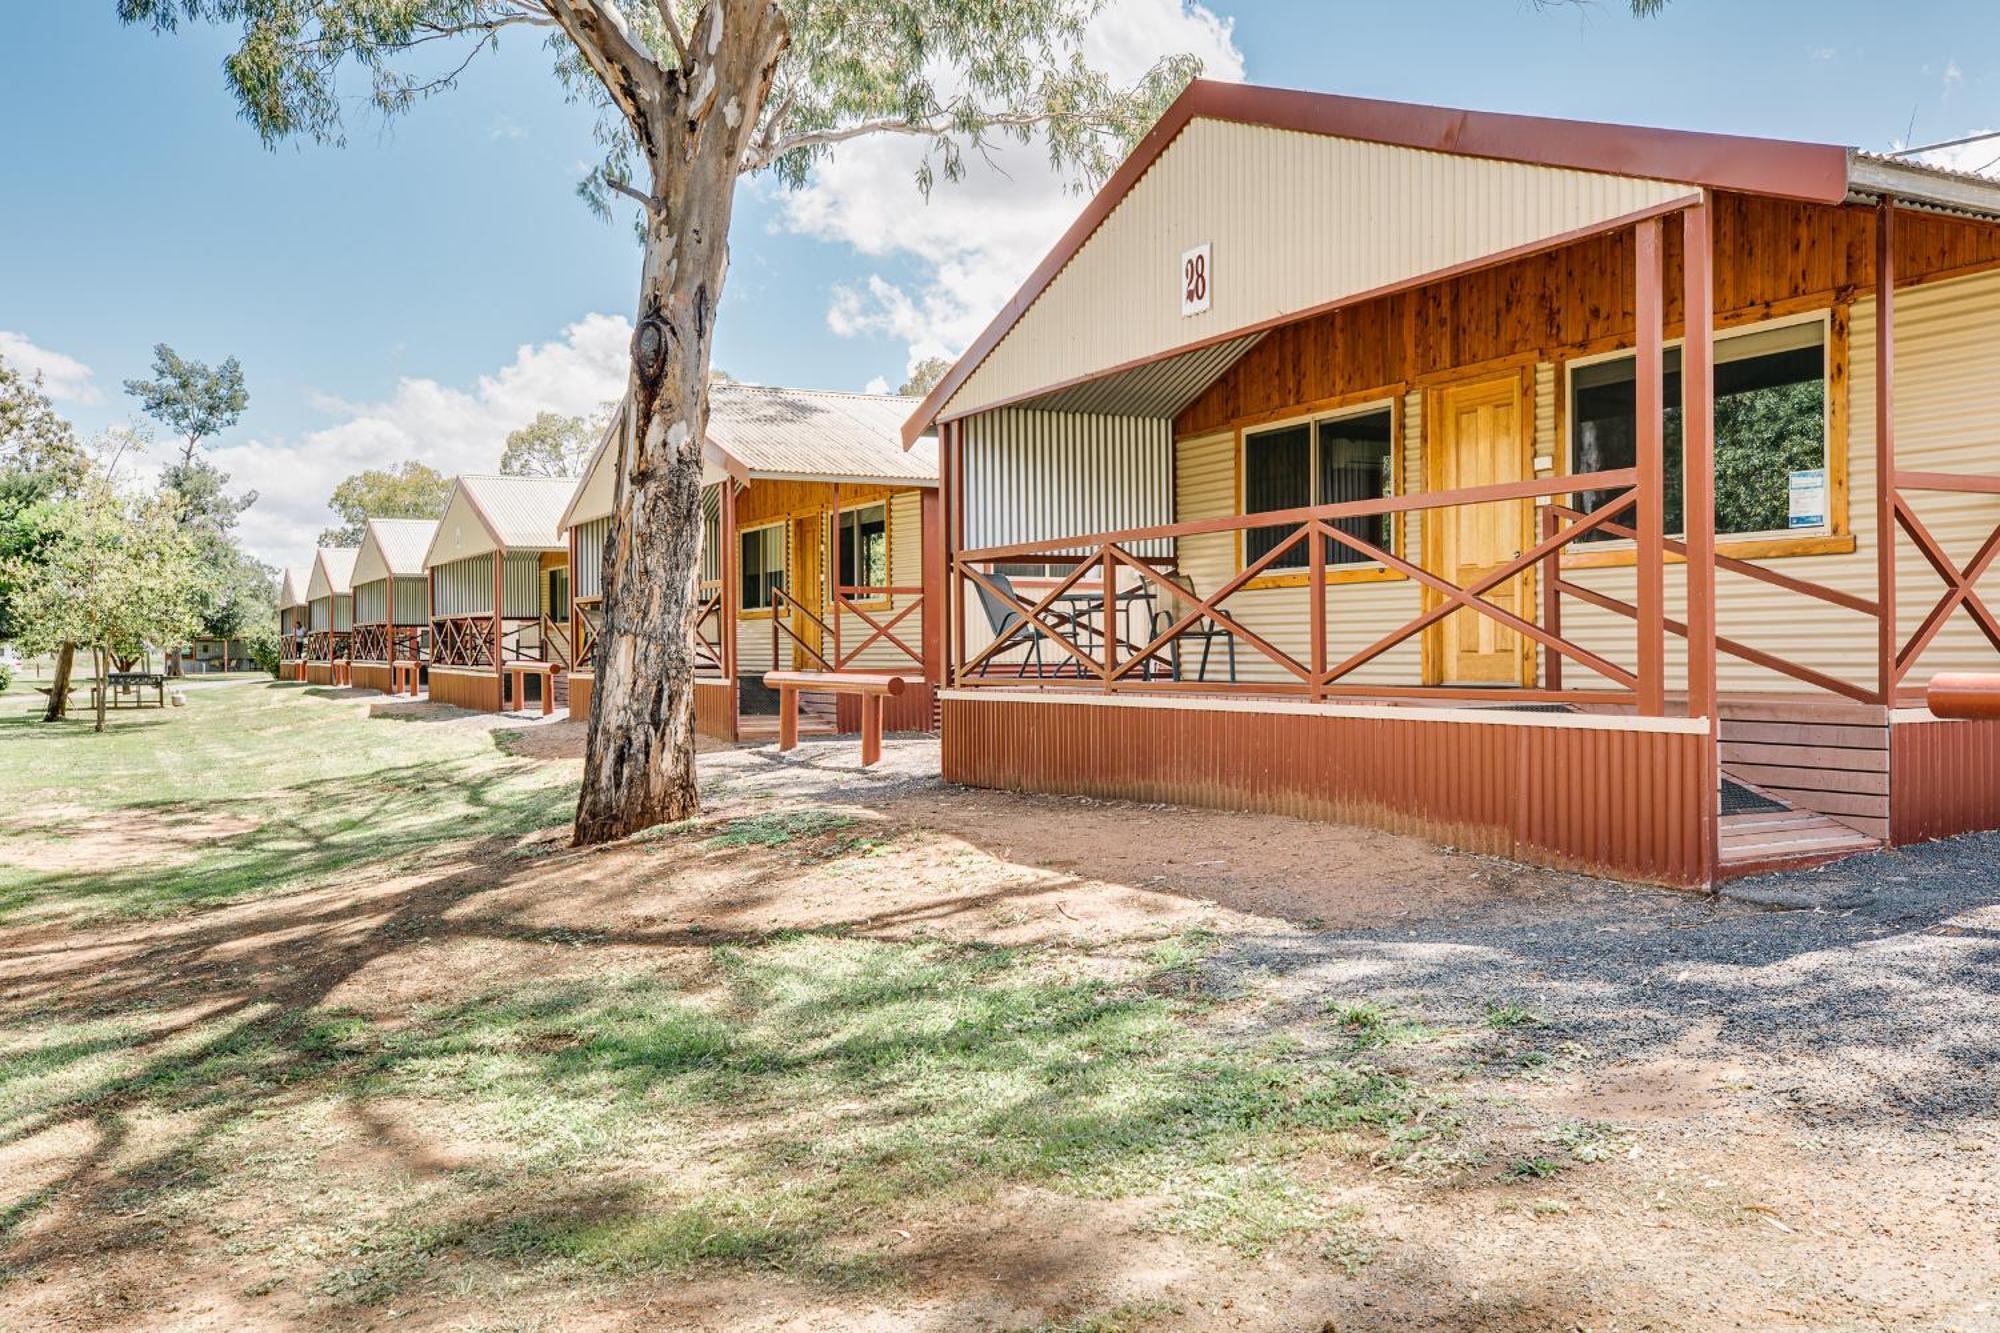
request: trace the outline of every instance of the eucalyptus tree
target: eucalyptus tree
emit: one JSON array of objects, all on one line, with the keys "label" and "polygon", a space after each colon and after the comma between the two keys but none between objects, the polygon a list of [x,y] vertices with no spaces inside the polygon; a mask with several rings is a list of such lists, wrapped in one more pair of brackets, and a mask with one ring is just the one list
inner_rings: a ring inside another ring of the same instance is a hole
[{"label": "eucalyptus tree", "polygon": [[240,363],[233,355],[215,366],[181,356],[165,343],[154,345],[153,379],[124,381],[125,392],[138,399],[143,410],[182,437],[181,467],[191,466],[201,441],[233,425],[248,407],[248,395]]},{"label": "eucalyptus tree", "polygon": [[1084,56],[1084,30],[1102,0],[255,0],[117,0],[121,19],[166,31],[190,20],[229,25],[241,35],[223,70],[244,114],[268,145],[296,137],[339,143],[345,134],[339,76],[350,67],[368,78],[373,108],[390,116],[451,87],[468,65],[512,27],[548,32],[557,76],[572,94],[597,104],[602,158],[580,187],[598,210],[631,201],[643,247],[628,390],[635,428],[624,433],[605,571],[603,627],[596,643],[594,705],[574,838],[587,845],[695,813],[692,624],[700,542],[700,477],[710,359],[738,178],[760,171],[796,188],[836,146],[867,135],[907,135],[925,146],[915,188],[962,176],[965,160],[999,138],[1042,143],[1053,166],[1086,181],[1100,179],[1199,67],[1191,56],[1167,57],[1134,84],[1120,87]]}]

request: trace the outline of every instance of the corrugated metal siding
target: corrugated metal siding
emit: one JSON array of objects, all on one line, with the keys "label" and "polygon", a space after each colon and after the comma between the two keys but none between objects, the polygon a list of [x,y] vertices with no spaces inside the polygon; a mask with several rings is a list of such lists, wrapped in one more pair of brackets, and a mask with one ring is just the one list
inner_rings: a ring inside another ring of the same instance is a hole
[{"label": "corrugated metal siding", "polygon": [[603,596],[603,556],[612,521],[609,515],[580,524],[576,528],[576,568],[573,572],[573,596],[584,600]]},{"label": "corrugated metal siding", "polygon": [[1036,410],[1174,417],[1263,337],[1261,333],[1233,339],[1041,396],[1019,406]]},{"label": "corrugated metal siding", "polygon": [[491,615],[493,598],[492,556],[484,555],[439,565],[432,570],[436,600],[431,613],[437,618],[476,615]]},{"label": "corrugated metal siding", "polygon": [[351,629],[354,623],[353,610],[353,600],[351,595],[338,595],[333,598],[333,630],[342,631]]},{"label": "corrugated metal siding", "polygon": [[720,580],[721,574],[721,487],[722,483],[704,488],[702,496],[702,512],[703,536],[700,577],[704,582]]},{"label": "corrugated metal siding", "polygon": [[395,581],[395,595],[394,602],[395,622],[399,625],[421,625],[427,622],[429,613],[428,604],[428,580],[420,577],[398,577]]},{"label": "corrugated metal siding", "polygon": [[376,580],[356,586],[353,594],[355,623],[366,625],[383,624],[387,622],[387,595],[388,585],[386,580]]},{"label": "corrugated metal siding", "polygon": [[[1992,335],[2000,316],[2000,274],[1986,274],[1900,291],[1897,297],[1896,411],[1898,464],[1901,468],[1987,475],[2000,474],[2000,451],[1991,424],[2000,411],[2000,339]],[[1873,619],[1724,572],[1718,576],[1718,632],[1864,687],[1877,678]],[[1875,305],[1869,300],[1855,303],[1850,326],[1850,525],[1858,544],[1853,554],[1786,558],[1769,562],[1774,570],[1872,599],[1875,594]],[[1910,498],[1921,519],[1962,565],[2000,520],[2000,496],[1915,493]],[[2000,659],[1962,611],[1939,635],[1911,672],[1911,684],[1944,670],[2000,670]],[[1911,541],[1898,540],[1898,618],[1903,639],[1910,637],[1945,587]],[[1631,623],[1578,604],[1565,603],[1564,633],[1626,665],[1632,661],[1634,637]],[[1787,678],[1726,656],[1718,664],[1721,689],[1802,689]],[[1634,575],[1626,569],[1572,571],[1573,580],[1631,601]],[[1666,570],[1667,614],[1683,619],[1686,605],[1685,568],[1671,563]],[[1685,645],[1674,639],[1668,645],[1669,687],[1685,683]],[[1581,681],[1591,674],[1571,665],[1569,679]]]},{"label": "corrugated metal siding", "polygon": [[1891,832],[1894,843],[1904,844],[2000,827],[2000,722],[1948,721],[1921,721],[1890,726]]},{"label": "corrugated metal siding", "polygon": [[[1444,154],[1246,125],[1197,119],[1187,127],[948,403],[945,415],[953,417],[1187,344],[1600,222],[1687,194],[1685,185]],[[1180,315],[1180,259],[1185,250],[1206,241],[1213,245],[1213,308],[1197,317]]]},{"label": "corrugated metal siding", "polygon": [[506,558],[505,570],[504,615],[511,617],[539,617],[542,613],[542,589],[539,557],[534,553],[510,553]]},{"label": "corrugated metal siding", "polygon": [[1701,734],[1403,719],[1387,709],[1380,719],[1329,715],[948,697],[944,699],[943,775],[947,781],[975,786],[1261,811],[1379,827],[1481,853],[1680,886],[1702,883],[1699,818],[1710,742]]},{"label": "corrugated metal siding", "polygon": [[[1163,525],[1173,521],[1173,438],[1169,419],[1008,410],[981,415],[966,423],[964,547],[969,549],[1052,539],[1127,528]],[[1171,541],[1135,543],[1132,554],[1164,557],[1171,554]]]},{"label": "corrugated metal siding", "polygon": [[309,602],[309,630],[322,631],[330,628],[331,610],[331,603],[329,598],[320,598]]}]

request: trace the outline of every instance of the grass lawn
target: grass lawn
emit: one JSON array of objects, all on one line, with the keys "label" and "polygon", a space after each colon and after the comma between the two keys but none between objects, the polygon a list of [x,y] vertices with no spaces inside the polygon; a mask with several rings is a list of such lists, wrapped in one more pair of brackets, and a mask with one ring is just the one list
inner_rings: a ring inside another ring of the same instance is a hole
[{"label": "grass lawn", "polygon": [[[1328,1015],[1310,1044],[1295,1034],[1224,1036],[1199,971],[1214,936],[1196,927],[1109,934],[1085,949],[821,929],[710,932],[682,908],[656,913],[633,900],[677,883],[724,881],[787,897],[786,883],[896,879],[897,838],[819,810],[738,810],[607,855],[568,853],[554,837],[573,800],[575,765],[509,755],[502,733],[445,709],[369,718],[364,705],[289,685],[247,684],[190,692],[185,709],[119,713],[107,735],[35,723],[15,696],[0,721],[0,798],[10,810],[0,882],[0,936],[19,947],[0,992],[0,1321],[64,1319],[84,1308],[274,1321],[347,1319],[415,1308],[458,1310],[475,1326],[515,1306],[564,1322],[573,1301],[625,1301],[715,1274],[835,1301],[894,1302],[949,1261],[948,1237],[1018,1210],[1096,1219],[1238,1257],[1286,1246],[1331,1275],[1365,1261],[1349,1204],[1313,1183],[1336,1161],[1415,1170],[1455,1136],[1454,1097],[1393,1068],[1398,1047],[1455,1038],[1386,1015]],[[1103,1329],[1150,1323],[1166,1306],[1093,1314]]]},{"label": "grass lawn", "polygon": [[362,720],[351,705],[337,711],[300,697],[310,687],[259,680],[187,689],[182,709],[111,709],[106,733],[94,735],[89,708],[75,705],[69,722],[50,725],[39,721],[39,694],[12,692],[0,701],[0,897],[0,922],[57,917],[68,920],[155,914],[318,882],[366,865],[376,874],[471,833],[504,840],[563,819],[574,796],[561,771],[504,755],[490,732],[437,723],[435,714],[413,714],[410,721]]}]

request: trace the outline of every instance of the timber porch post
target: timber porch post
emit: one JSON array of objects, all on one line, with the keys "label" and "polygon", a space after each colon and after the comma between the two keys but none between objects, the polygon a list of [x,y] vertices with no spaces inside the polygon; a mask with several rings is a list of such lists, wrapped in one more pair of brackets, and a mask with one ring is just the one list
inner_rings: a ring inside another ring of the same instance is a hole
[{"label": "timber porch post", "polygon": [[737,735],[740,704],[737,652],[738,603],[740,599],[740,552],[737,528],[736,481],[725,472],[720,485],[719,505],[721,530],[719,565],[722,585],[718,605],[718,618],[721,632],[720,657],[729,700],[729,733],[732,739]]},{"label": "timber porch post", "polygon": [[1664,394],[1662,230],[1658,218],[1649,218],[1635,227],[1636,400],[1635,405],[1638,494],[1636,572],[1638,715],[1663,717],[1665,661],[1663,539],[1664,524]]},{"label": "timber porch post", "polygon": [[399,683],[395,669],[397,625],[394,596],[395,575],[391,569],[385,585],[386,609],[385,646],[384,651],[391,687],[390,694],[400,695]]},{"label": "timber porch post", "polygon": [[[1702,203],[1684,211],[1684,336],[1682,362],[1684,467],[1684,522],[1686,538],[1688,716],[1708,720],[1700,787],[1699,834],[1704,883],[1713,885],[1719,861],[1719,754],[1717,712],[1714,517],[1714,437],[1712,215],[1706,191]],[[1652,521],[1657,532],[1658,508]]]},{"label": "timber porch post", "polygon": [[504,630],[502,622],[504,582],[504,552],[496,547],[491,556],[493,575],[492,655],[500,710],[505,711],[508,701],[503,649]]},{"label": "timber porch post", "polygon": [[1875,456],[1878,652],[1878,690],[1882,707],[1893,709],[1896,703],[1898,642],[1896,555],[1897,494],[1894,413],[1894,258],[1895,204],[1886,194],[1878,203],[1876,247]]},{"label": "timber porch post", "polygon": [[920,494],[920,535],[922,600],[922,645],[924,676],[934,690],[943,683],[945,620],[946,547],[942,515],[943,470],[941,457],[939,487],[923,489]]}]

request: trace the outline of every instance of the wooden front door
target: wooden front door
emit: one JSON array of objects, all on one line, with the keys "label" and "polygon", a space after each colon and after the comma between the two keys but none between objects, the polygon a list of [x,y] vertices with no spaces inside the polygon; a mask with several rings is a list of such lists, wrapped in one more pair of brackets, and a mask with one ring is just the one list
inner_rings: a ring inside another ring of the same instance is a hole
[{"label": "wooden front door", "polygon": [[[1525,480],[1531,475],[1527,400],[1522,376],[1510,375],[1437,389],[1431,396],[1431,429],[1427,431],[1429,488],[1437,492]],[[1533,500],[1521,500],[1428,510],[1427,565],[1442,577],[1463,588],[1513,558],[1533,542]],[[1439,684],[1515,686],[1533,683],[1532,644],[1491,617],[1464,607],[1445,618],[1433,632],[1427,675]],[[1534,619],[1533,575],[1524,573],[1490,591],[1484,600],[1526,619]]]},{"label": "wooden front door", "polygon": [[[824,574],[823,555],[824,514],[814,513],[792,519],[789,537],[791,558],[787,572],[786,590],[790,598],[824,620]],[[792,670],[817,669],[820,665],[801,644],[823,654],[825,650],[818,625],[806,615],[792,614],[790,622],[794,636]]]}]

